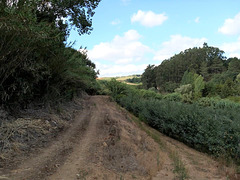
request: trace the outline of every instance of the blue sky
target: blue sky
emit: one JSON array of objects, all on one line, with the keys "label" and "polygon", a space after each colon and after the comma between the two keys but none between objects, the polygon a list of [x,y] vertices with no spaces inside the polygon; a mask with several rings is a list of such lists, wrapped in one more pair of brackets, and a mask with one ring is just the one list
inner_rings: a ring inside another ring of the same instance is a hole
[{"label": "blue sky", "polygon": [[215,46],[225,51],[227,57],[240,57],[240,0],[147,0],[102,0],[96,10],[93,19],[93,30],[90,35],[85,35],[79,36],[76,31],[71,31],[68,41],[76,41],[73,47],[78,50],[81,47],[87,47],[89,57],[97,66],[100,71],[100,77],[118,76],[134,74],[141,74],[148,64],[152,64],[159,65],[164,60],[188,48],[197,47],[202,47],[203,43],[207,42],[209,46]]}]

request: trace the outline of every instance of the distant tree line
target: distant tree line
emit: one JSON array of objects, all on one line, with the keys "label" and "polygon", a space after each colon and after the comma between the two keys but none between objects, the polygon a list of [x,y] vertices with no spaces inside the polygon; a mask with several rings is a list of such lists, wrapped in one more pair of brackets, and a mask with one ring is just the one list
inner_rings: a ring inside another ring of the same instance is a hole
[{"label": "distant tree line", "polygon": [[[216,47],[212,47],[207,45],[208,44],[204,42],[203,47],[196,48],[198,47],[188,49],[174,56],[169,59],[163,61],[159,66],[149,65],[147,67],[142,75],[142,79],[143,87],[146,89],[153,87],[157,89],[161,92],[165,92],[169,93],[174,92],[178,88],[185,85],[185,89],[187,88],[187,84],[191,85],[190,89],[193,90],[194,87],[196,91],[198,85],[201,90],[197,96],[218,95],[224,97],[238,95],[240,95],[239,87],[240,77],[240,59],[236,58],[237,57],[227,59],[224,55],[224,51],[223,51]],[[204,86],[203,84],[199,86],[200,81],[204,82]]]},{"label": "distant tree line", "polygon": [[141,83],[141,77],[135,77],[127,79],[126,78],[126,82],[133,83]]}]

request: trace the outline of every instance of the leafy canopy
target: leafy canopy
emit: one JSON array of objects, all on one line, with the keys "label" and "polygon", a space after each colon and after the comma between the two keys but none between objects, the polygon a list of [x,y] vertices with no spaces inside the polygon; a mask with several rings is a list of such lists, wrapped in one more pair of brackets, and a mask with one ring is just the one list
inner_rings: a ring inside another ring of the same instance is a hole
[{"label": "leafy canopy", "polygon": [[16,9],[20,11],[25,7],[31,10],[32,13],[36,14],[38,22],[43,22],[41,21],[50,22],[55,22],[56,26],[60,29],[64,31],[65,35],[69,35],[69,31],[72,27],[76,28],[80,36],[81,35],[87,33],[89,34],[92,29],[92,16],[93,18],[95,8],[96,8],[101,0],[73,0],[75,1],[69,0],[2,0],[0,3],[1,12],[7,8]]}]

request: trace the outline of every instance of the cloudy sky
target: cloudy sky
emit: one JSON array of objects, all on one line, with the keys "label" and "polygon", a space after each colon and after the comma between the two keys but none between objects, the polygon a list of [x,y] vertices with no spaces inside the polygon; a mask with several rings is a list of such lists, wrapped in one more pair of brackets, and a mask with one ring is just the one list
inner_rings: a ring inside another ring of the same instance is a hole
[{"label": "cloudy sky", "polygon": [[164,60],[188,48],[197,47],[202,47],[203,43],[207,42],[209,46],[215,46],[225,51],[227,57],[240,57],[240,0],[144,0],[102,0],[99,5],[93,18],[93,32],[89,35],[79,36],[76,32],[72,31],[68,41],[76,41],[73,48],[87,47],[89,57],[97,66],[100,71],[100,77],[108,77],[135,74],[141,74],[148,64],[152,64],[159,65]]}]

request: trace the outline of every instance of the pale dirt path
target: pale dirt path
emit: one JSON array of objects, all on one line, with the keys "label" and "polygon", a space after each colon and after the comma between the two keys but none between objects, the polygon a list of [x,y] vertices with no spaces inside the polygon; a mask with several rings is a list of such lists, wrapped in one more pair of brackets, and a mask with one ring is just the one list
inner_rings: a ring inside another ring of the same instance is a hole
[{"label": "pale dirt path", "polygon": [[99,137],[97,133],[97,125],[98,121],[102,121],[104,117],[103,112],[103,106],[104,106],[101,102],[97,102],[98,97],[92,97],[90,101],[91,106],[89,110],[90,112],[90,116],[85,118],[88,118],[89,123],[88,127],[85,132],[81,139],[74,148],[73,151],[62,166],[57,170],[57,172],[48,178],[46,179],[53,180],[61,180],[76,179],[78,174],[80,173],[81,169],[85,168],[85,167],[88,162],[88,156],[91,145],[99,141]]},{"label": "pale dirt path", "polygon": [[178,152],[180,160],[183,162],[191,180],[219,180],[228,179],[225,175],[225,168],[221,168],[221,165],[204,154],[198,152],[177,141],[165,136],[158,132],[146,126],[146,128],[160,138],[164,148],[157,143],[148,135],[135,123],[131,120],[132,116],[113,102],[111,102],[107,96],[93,96],[85,101],[84,109],[79,113],[72,125],[68,130],[64,132],[47,148],[42,149],[36,154],[31,156],[27,159],[14,170],[6,170],[4,174],[0,174],[0,179],[27,180],[75,180],[79,179],[100,180],[130,179],[147,180],[175,180],[177,176],[174,172],[174,164],[169,153],[173,151]]},{"label": "pale dirt path", "polygon": [[6,177],[10,177],[9,179],[17,180],[21,180],[43,179],[47,176],[51,174],[65,161],[67,157],[73,150],[74,145],[76,144],[79,139],[81,139],[81,135],[84,134],[85,130],[88,125],[88,121],[90,105],[86,104],[84,106],[84,110],[78,115],[76,119],[68,130],[62,134],[48,147],[40,150],[37,154],[33,154],[27,159],[23,160],[19,167],[7,173]]}]

